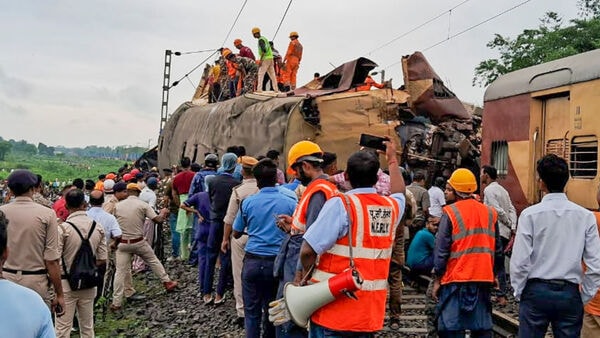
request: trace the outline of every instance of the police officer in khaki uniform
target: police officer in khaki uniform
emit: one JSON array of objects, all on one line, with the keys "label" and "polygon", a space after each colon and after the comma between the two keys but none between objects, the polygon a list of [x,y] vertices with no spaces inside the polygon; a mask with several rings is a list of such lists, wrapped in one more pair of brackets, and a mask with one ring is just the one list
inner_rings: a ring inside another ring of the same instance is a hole
[{"label": "police officer in khaki uniform", "polygon": [[68,209],[70,213],[66,221],[59,226],[59,248],[64,264],[62,268],[63,273],[62,286],[64,291],[65,305],[65,315],[57,318],[56,323],[56,333],[58,338],[69,338],[71,333],[75,311],[77,309],[81,337],[94,337],[94,322],[93,318],[94,300],[96,293],[96,287],[74,291],[70,287],[69,283],[66,278],[66,274],[69,270],[82,243],[81,239],[74,226],[84,238],[88,238],[96,258],[96,263],[99,267],[107,262],[107,247],[103,225],[96,223],[94,227],[94,231],[90,234],[93,222],[86,214],[87,205],[83,193],[79,188],[68,192],[65,197]]},{"label": "police officer in khaki uniform", "polygon": [[162,281],[165,288],[168,292],[172,291],[176,288],[178,283],[170,279],[163,266],[154,253],[153,249],[143,237],[143,225],[146,217],[157,223],[162,223],[168,213],[168,209],[162,209],[158,215],[148,204],[142,201],[138,197],[141,191],[137,184],[131,182],[127,187],[128,198],[119,202],[116,207],[115,216],[122,230],[122,236],[116,254],[116,263],[117,267],[115,276],[113,302],[110,309],[114,311],[120,310],[124,291],[124,280],[127,272],[131,270],[131,260],[133,254],[140,256],[144,261]]},{"label": "police officer in khaki uniform", "polygon": [[232,230],[232,226],[243,199],[259,191],[256,180],[253,175],[252,169],[258,162],[255,158],[248,156],[241,156],[240,161],[242,168],[242,174],[243,180],[241,184],[233,188],[224,220],[224,234],[221,249],[224,253],[231,245],[231,251],[232,271],[234,282],[234,295],[236,302],[236,308],[238,319],[238,323],[243,323],[244,315],[244,309],[242,293],[242,278],[241,276],[245,251],[245,246],[248,239],[248,235],[244,233],[239,239],[232,238],[230,241],[230,237]]},{"label": "police officer in khaki uniform", "polygon": [[[59,261],[60,255],[58,247],[58,231],[56,215],[53,210],[33,202],[32,198],[37,180],[37,176],[27,170],[15,170],[8,176],[8,186],[15,197],[14,202],[0,207],[9,221],[8,228],[8,246],[10,254],[3,267],[3,277],[16,283],[36,291],[53,310],[60,316],[64,313],[64,297],[60,279],[60,268]],[[51,300],[50,282],[54,289],[55,298]]]},{"label": "police officer in khaki uniform", "polygon": [[116,193],[121,192],[126,190],[126,184],[120,182],[116,183],[112,180],[105,180],[104,185],[105,200],[102,206],[102,209],[110,214],[114,215],[115,207],[119,200]]}]

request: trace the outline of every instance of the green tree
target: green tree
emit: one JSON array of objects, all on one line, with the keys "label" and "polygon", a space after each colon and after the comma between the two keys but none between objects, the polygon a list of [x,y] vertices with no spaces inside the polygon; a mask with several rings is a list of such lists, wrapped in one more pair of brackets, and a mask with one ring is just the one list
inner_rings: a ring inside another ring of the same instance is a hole
[{"label": "green tree", "polygon": [[0,141],[0,161],[4,161],[5,160],[5,156],[11,151],[12,145],[9,141]]},{"label": "green tree", "polygon": [[500,54],[500,58],[484,60],[475,68],[475,75],[473,79],[473,85],[486,86],[495,80],[498,76],[527,67],[595,49],[600,48],[600,0],[578,0],[580,18],[569,21],[569,25],[565,26],[561,17],[556,12],[549,12],[541,19],[538,27],[533,29],[526,29],[515,38],[506,37],[496,33],[494,39],[487,43],[487,47],[497,50]]}]

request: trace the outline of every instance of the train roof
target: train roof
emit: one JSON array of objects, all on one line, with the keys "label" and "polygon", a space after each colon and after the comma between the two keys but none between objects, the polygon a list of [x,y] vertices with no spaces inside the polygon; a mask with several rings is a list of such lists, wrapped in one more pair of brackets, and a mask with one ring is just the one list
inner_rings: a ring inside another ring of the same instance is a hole
[{"label": "train roof", "polygon": [[500,76],[486,89],[484,96],[484,102],[500,99],[526,93],[558,87],[600,78],[600,49],[594,50],[559,59],[519,70]]}]

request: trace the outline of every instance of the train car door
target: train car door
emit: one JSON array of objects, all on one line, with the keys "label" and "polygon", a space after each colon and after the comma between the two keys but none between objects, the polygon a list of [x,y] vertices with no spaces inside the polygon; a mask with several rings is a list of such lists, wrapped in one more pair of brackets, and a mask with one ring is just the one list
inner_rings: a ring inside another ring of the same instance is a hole
[{"label": "train car door", "polygon": [[[548,154],[555,154],[569,161],[569,129],[571,124],[570,113],[570,100],[569,93],[567,92],[557,96],[542,99],[542,139],[543,151],[542,156]],[[537,200],[534,202],[536,203],[540,201],[542,197],[536,183],[535,187]],[[533,168],[535,172],[535,161]],[[535,158],[536,163],[538,158]]]}]

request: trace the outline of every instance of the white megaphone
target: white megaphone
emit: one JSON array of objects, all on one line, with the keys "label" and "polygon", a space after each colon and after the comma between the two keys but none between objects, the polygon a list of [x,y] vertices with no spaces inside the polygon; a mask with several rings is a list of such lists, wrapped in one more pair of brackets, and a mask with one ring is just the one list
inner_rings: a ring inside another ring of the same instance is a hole
[{"label": "white megaphone", "polygon": [[314,311],[344,295],[356,299],[356,297],[352,292],[361,289],[363,281],[359,272],[355,269],[348,269],[343,272],[328,279],[328,280],[306,286],[296,286],[291,283],[287,283],[284,288],[284,297],[286,306],[291,318],[298,326],[306,328],[308,324],[308,320]]}]

